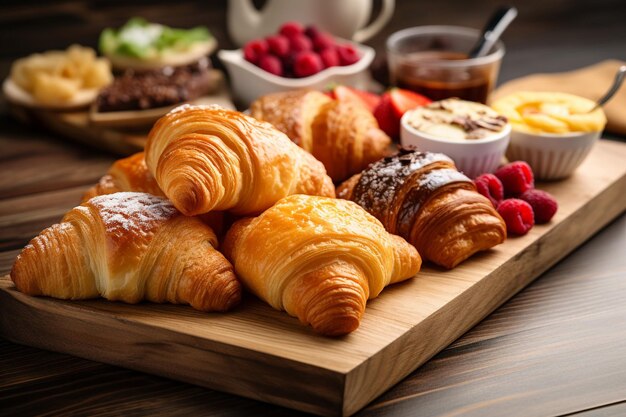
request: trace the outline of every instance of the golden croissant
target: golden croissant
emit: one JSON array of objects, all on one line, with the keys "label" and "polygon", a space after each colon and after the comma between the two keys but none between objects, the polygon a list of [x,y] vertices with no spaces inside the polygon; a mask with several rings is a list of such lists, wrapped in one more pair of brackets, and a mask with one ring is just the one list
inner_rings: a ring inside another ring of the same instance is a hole
[{"label": "golden croissant", "polygon": [[[100,179],[98,183],[89,189],[82,198],[83,203],[96,196],[121,192],[137,192],[148,193],[157,196],[165,196],[163,192],[159,187],[156,181],[148,169],[145,161],[144,152],[140,152],[128,157],[120,159],[114,162],[106,174]],[[217,211],[213,211],[199,216],[206,224],[210,226],[217,235],[220,237],[228,226],[229,221],[225,217],[223,212]]]},{"label": "golden croissant", "polygon": [[324,197],[294,195],[286,197],[257,217],[240,220],[233,225],[227,234],[223,249],[225,254],[233,263],[236,273],[245,286],[276,309],[282,310],[308,324],[318,333],[334,336],[349,333],[358,327],[368,299],[376,298],[385,286],[413,277],[420,270],[421,260],[416,249],[401,238],[387,233],[379,221],[352,202]]},{"label": "golden croissant", "polygon": [[380,129],[373,115],[359,104],[331,99],[321,92],[308,90],[295,90],[297,91],[273,93],[262,97],[252,104],[250,110],[252,116],[270,123],[286,134],[297,144],[309,152],[324,164],[329,175],[335,181],[341,181],[362,170],[385,155],[391,142],[390,138]]},{"label": "golden croissant", "polygon": [[241,297],[241,286],[235,276],[231,265],[216,248],[217,238],[211,229],[197,218],[182,216],[167,199],[142,193],[123,192],[95,197],[68,212],[60,223],[47,228],[26,246],[13,265],[11,278],[19,291],[31,295],[42,295],[65,299],[88,299],[100,296],[112,300],[134,303],[144,300],[160,303],[188,304],[201,311],[226,311],[238,303]]},{"label": "golden croissant", "polygon": [[486,250],[506,240],[506,225],[487,198],[478,193],[472,181],[457,170],[452,160],[443,154],[413,151],[402,148],[397,155],[379,161],[342,184],[337,191],[339,197],[354,201],[382,222],[388,231],[403,237],[417,248],[422,257],[446,268],[451,269],[477,252]]},{"label": "golden croissant", "polygon": [[269,124],[257,120],[235,111],[222,109],[216,106],[192,106],[186,105],[177,108],[157,121],[149,135],[146,147],[146,163],[161,189],[177,208],[186,215],[195,215],[217,210],[228,210],[237,214],[256,214],[266,209],[285,196],[298,193],[328,196],[334,196],[334,187],[322,164],[293,143],[283,134]]},{"label": "golden croissant", "polygon": [[109,194],[122,191],[131,191],[148,193],[157,196],[164,196],[155,179],[149,171],[145,162],[144,152],[139,152],[128,157],[120,159],[114,162],[106,174],[100,179],[98,183],[87,191],[83,197],[83,202],[87,201],[93,197],[100,195]]}]

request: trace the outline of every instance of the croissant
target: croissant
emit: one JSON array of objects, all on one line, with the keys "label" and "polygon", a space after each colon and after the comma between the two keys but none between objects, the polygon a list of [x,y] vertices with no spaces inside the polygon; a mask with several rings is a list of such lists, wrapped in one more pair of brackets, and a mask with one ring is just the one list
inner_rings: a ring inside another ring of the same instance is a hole
[{"label": "croissant", "polygon": [[417,251],[402,238],[387,233],[379,221],[352,202],[330,198],[301,195],[293,195],[284,198],[257,217],[244,219],[235,223],[227,233],[223,248],[224,253],[233,263],[237,274],[245,286],[276,309],[285,311],[306,324],[310,324],[317,333],[333,336],[346,334],[358,328],[367,300],[377,297],[386,285],[404,280],[416,274],[421,267],[421,259]]},{"label": "croissant", "polygon": [[[83,203],[96,196],[121,192],[128,191],[148,193],[157,196],[165,196],[152,175],[149,171],[145,162],[144,152],[140,152],[126,158],[120,159],[114,162],[106,174],[100,179],[98,183],[89,189],[82,198]],[[221,211],[213,211],[199,216],[206,224],[210,226],[217,235],[221,236],[229,222]]]},{"label": "croissant", "polygon": [[452,160],[443,154],[418,152],[402,148],[397,155],[380,160],[361,173],[354,176],[340,186],[337,191],[339,197],[354,201],[382,222],[389,232],[403,237],[417,248],[423,258],[449,269],[454,267],[477,252],[486,250],[506,240],[506,225],[487,198],[477,192],[472,181],[457,170]]},{"label": "croissant", "polygon": [[82,201],[85,202],[94,197],[99,195],[110,194],[122,191],[131,191],[148,193],[157,196],[165,196],[159,187],[155,179],[149,171],[145,162],[144,152],[139,152],[126,158],[120,159],[114,162],[106,174],[101,178],[99,182],[85,193]]},{"label": "croissant", "polygon": [[368,110],[357,104],[349,102],[333,100],[319,91],[297,90],[289,92],[281,92],[263,96],[252,104],[250,110],[251,115],[257,119],[267,121],[286,134],[297,144],[309,152],[324,164],[329,175],[335,181],[341,181],[362,170],[371,163],[386,155],[391,140],[379,127],[375,118]]},{"label": "croissant", "polygon": [[241,286],[235,276],[231,264],[215,248],[218,240],[212,230],[199,219],[181,215],[167,199],[142,193],[123,192],[95,197],[68,212],[60,223],[47,228],[25,247],[15,262],[10,275],[18,290],[29,295],[41,295],[64,299],[87,299],[101,296],[107,299],[135,303],[145,300],[160,303],[188,304],[201,311],[226,311],[238,303],[241,297]]},{"label": "croissant", "polygon": [[146,163],[161,189],[177,208],[186,215],[195,215],[217,210],[229,210],[236,214],[255,214],[267,209],[284,196],[300,193],[334,197],[334,187],[322,164],[293,143],[283,134],[269,124],[257,120],[235,111],[222,109],[216,106],[184,106],[179,107],[157,121],[149,135],[146,146]]}]

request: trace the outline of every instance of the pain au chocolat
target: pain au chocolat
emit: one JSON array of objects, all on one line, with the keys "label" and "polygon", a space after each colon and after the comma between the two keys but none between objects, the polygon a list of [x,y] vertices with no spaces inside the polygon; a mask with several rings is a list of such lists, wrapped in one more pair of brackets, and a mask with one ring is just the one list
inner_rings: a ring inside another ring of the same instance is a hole
[{"label": "pain au chocolat", "polygon": [[401,149],[398,154],[380,160],[342,184],[337,191],[338,197],[354,201],[380,220],[387,230],[402,237],[415,246],[423,258],[446,268],[451,269],[477,252],[489,249],[506,240],[506,225],[488,199],[478,193],[472,181],[457,170],[452,160],[445,155],[438,153],[420,152],[409,149]]}]

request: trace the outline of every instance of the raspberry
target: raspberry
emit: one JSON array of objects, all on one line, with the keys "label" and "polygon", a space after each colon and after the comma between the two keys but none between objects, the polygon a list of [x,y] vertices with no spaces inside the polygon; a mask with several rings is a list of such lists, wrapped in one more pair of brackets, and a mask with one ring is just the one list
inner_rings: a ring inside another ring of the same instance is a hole
[{"label": "raspberry", "polygon": [[487,173],[488,174],[483,174],[475,178],[474,181],[478,192],[489,199],[496,209],[498,205],[503,198],[503,186],[500,180],[495,175]]},{"label": "raspberry", "polygon": [[533,209],[536,223],[541,224],[549,222],[556,212],[558,208],[558,205],[556,199],[548,193],[544,191],[535,189],[531,189],[524,192],[519,198],[530,204]]},{"label": "raspberry", "polygon": [[295,22],[286,22],[281,26],[278,33],[289,38],[295,37],[295,36],[303,34],[304,30],[304,29],[299,23]]},{"label": "raspberry", "polygon": [[282,62],[283,66],[284,76],[287,77],[291,78],[295,77],[294,70],[294,69],[296,58],[298,54],[292,53],[291,52],[285,57],[283,57]]},{"label": "raspberry", "polygon": [[505,194],[508,196],[516,196],[534,187],[534,176],[531,168],[525,161],[516,161],[503,166],[494,173],[501,181],[503,185]]},{"label": "raspberry", "polygon": [[280,35],[275,35],[267,38],[266,40],[270,51],[275,55],[279,57],[284,57],[289,53],[290,47],[289,39],[287,37]]},{"label": "raspberry", "polygon": [[325,68],[336,66],[340,64],[339,56],[335,48],[329,48],[322,50],[319,54]]},{"label": "raspberry", "polygon": [[268,53],[269,48],[267,43],[264,39],[260,39],[251,41],[246,44],[243,49],[244,54],[244,58],[248,61],[252,63],[257,64],[262,56]]},{"label": "raspberry", "polygon": [[340,64],[343,66],[354,64],[360,60],[360,56],[358,50],[354,46],[350,45],[337,45],[337,51],[339,55],[340,60]]},{"label": "raspberry", "polygon": [[261,57],[259,61],[259,67],[263,69],[268,72],[278,76],[283,76],[283,71],[282,64],[279,58],[273,55],[268,54]]},{"label": "raspberry", "polygon": [[306,77],[317,73],[323,69],[324,67],[319,55],[313,52],[303,52],[297,55],[294,65],[294,73],[296,77]]},{"label": "raspberry", "polygon": [[335,48],[335,42],[334,38],[330,35],[326,33],[320,32],[317,36],[313,38],[313,46],[316,51],[321,51],[328,48]]},{"label": "raspberry", "polygon": [[510,233],[518,235],[524,235],[534,226],[534,215],[532,207],[526,202],[519,199],[512,198],[503,200],[498,206],[497,210],[504,220],[506,224],[507,230]]},{"label": "raspberry", "polygon": [[304,32],[306,36],[307,36],[313,40],[321,33],[323,33],[317,27],[313,25],[308,25],[310,26],[307,26]]},{"label": "raspberry", "polygon": [[289,39],[290,47],[290,51],[294,53],[298,53],[308,51],[312,51],[313,47],[312,41],[304,35],[299,35],[293,37]]}]

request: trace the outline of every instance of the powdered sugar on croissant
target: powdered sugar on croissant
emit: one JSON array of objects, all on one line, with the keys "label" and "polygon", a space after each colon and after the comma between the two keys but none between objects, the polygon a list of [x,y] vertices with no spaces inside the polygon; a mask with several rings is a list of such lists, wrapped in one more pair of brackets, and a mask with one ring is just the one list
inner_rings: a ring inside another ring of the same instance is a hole
[{"label": "powdered sugar on croissant", "polygon": [[397,155],[380,160],[343,183],[338,189],[338,197],[353,200],[382,222],[388,231],[403,237],[417,248],[424,258],[447,268],[452,268],[479,251],[486,250],[503,242],[507,236],[504,222],[489,200],[478,193],[472,181],[457,170],[452,160],[444,154],[420,152],[402,148]]},{"label": "powdered sugar on croissant", "polygon": [[43,295],[66,299],[85,299],[101,296],[108,299],[134,303],[144,300],[162,303],[190,304],[194,308],[205,311],[226,311],[240,301],[241,289],[230,264],[216,249],[217,239],[212,230],[199,219],[182,216],[167,199],[143,193],[122,192],[94,198],[67,213],[61,222],[46,229],[26,246],[14,264],[10,275],[19,291],[32,295]]}]

